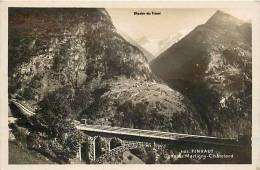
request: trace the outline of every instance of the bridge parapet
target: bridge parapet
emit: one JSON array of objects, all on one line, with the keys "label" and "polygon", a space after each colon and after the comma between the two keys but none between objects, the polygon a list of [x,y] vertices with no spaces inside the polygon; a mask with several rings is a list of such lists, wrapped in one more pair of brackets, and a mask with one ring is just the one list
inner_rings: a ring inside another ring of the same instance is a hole
[{"label": "bridge parapet", "polygon": [[81,124],[77,126],[78,131],[79,130],[93,132],[98,133],[102,133],[119,135],[123,135],[139,137],[155,139],[164,140],[191,140],[204,142],[208,142],[208,141],[221,144],[222,143],[232,141],[237,141],[237,138],[219,138],[212,136],[193,135],[187,134],[176,133],[159,131],[151,130],[136,129],[119,127],[106,126],[98,125],[91,125]]}]

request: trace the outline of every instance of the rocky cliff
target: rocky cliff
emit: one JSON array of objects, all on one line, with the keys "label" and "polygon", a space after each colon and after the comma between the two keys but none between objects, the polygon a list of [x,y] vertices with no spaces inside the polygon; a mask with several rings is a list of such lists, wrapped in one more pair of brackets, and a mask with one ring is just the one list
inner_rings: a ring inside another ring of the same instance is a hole
[{"label": "rocky cliff", "polygon": [[205,134],[205,128],[199,114],[188,99],[178,92],[169,88],[168,86],[158,83],[150,69],[145,56],[138,48],[132,45],[119,35],[112,23],[109,15],[105,9],[81,8],[67,8],[62,9],[56,8],[9,8],[9,15],[9,97],[14,97],[26,103],[32,107],[38,110],[38,114],[44,114],[44,112],[50,112],[54,114],[61,114],[65,117],[71,117],[75,119],[87,118],[89,124],[101,124],[148,129],[157,129],[166,131],[195,134]]}]

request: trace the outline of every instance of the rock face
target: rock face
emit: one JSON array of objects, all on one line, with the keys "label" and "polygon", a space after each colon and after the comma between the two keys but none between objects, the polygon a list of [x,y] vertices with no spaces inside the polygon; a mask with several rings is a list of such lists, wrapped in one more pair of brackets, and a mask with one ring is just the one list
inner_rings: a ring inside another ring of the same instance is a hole
[{"label": "rock face", "polygon": [[250,23],[246,23],[234,17],[220,11],[218,11],[204,24],[198,26],[191,32],[177,43],[172,46],[157,58],[151,62],[151,68],[154,73],[171,87],[181,92],[185,95],[189,97],[201,115],[208,128],[210,134],[218,136],[231,137],[241,134],[251,134],[251,130],[252,78],[252,36],[251,38],[252,29]]},{"label": "rock face", "polygon": [[54,114],[62,114],[66,117],[71,117],[76,119],[87,118],[90,124],[101,124],[150,129],[158,129],[166,131],[196,134],[205,134],[205,129],[201,121],[200,116],[189,101],[184,96],[165,85],[156,83],[156,80],[150,69],[145,56],[138,48],[130,44],[117,33],[106,10],[102,9],[79,8],[75,9],[59,9],[51,8],[47,9],[27,8],[9,8],[9,91],[10,97],[15,97],[25,102],[29,105],[39,110],[39,114],[43,114],[40,112],[51,112]]}]

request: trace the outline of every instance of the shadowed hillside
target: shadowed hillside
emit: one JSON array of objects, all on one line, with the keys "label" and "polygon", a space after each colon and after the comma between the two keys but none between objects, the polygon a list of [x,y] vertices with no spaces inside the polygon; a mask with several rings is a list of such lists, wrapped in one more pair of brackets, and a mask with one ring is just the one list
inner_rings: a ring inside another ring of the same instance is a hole
[{"label": "shadowed hillside", "polygon": [[157,58],[151,62],[151,68],[154,73],[171,87],[176,90],[180,91],[190,99],[202,117],[208,128],[208,133],[215,136],[232,137],[242,134],[251,134],[252,83],[252,27],[250,23],[246,23],[228,14],[218,11],[204,24],[198,26],[186,36],[163,53]]}]

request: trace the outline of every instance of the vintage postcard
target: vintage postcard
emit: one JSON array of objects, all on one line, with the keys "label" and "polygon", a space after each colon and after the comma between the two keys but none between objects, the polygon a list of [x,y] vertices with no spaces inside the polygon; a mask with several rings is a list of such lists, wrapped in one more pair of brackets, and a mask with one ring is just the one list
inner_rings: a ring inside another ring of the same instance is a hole
[{"label": "vintage postcard", "polygon": [[6,33],[1,34],[2,45],[1,68],[4,83],[1,98],[1,110],[4,122],[0,130],[4,132],[1,141],[1,169],[17,169],[21,166],[30,168],[34,165],[59,168],[59,164],[66,165],[65,168],[93,168],[107,168],[116,164],[116,168],[126,168],[128,163],[137,168],[146,168],[141,164],[154,164],[158,168],[173,168],[185,165],[193,166],[203,164],[211,168],[212,163],[220,168],[255,169],[260,158],[257,149],[257,140],[259,146],[259,110],[256,105],[259,100],[259,86],[255,62],[259,61],[259,50],[255,49],[259,41],[259,3],[255,2],[185,3],[130,2],[123,4],[119,2],[59,2],[53,3],[45,2],[34,3],[7,2],[0,4],[3,10],[1,30]]}]

